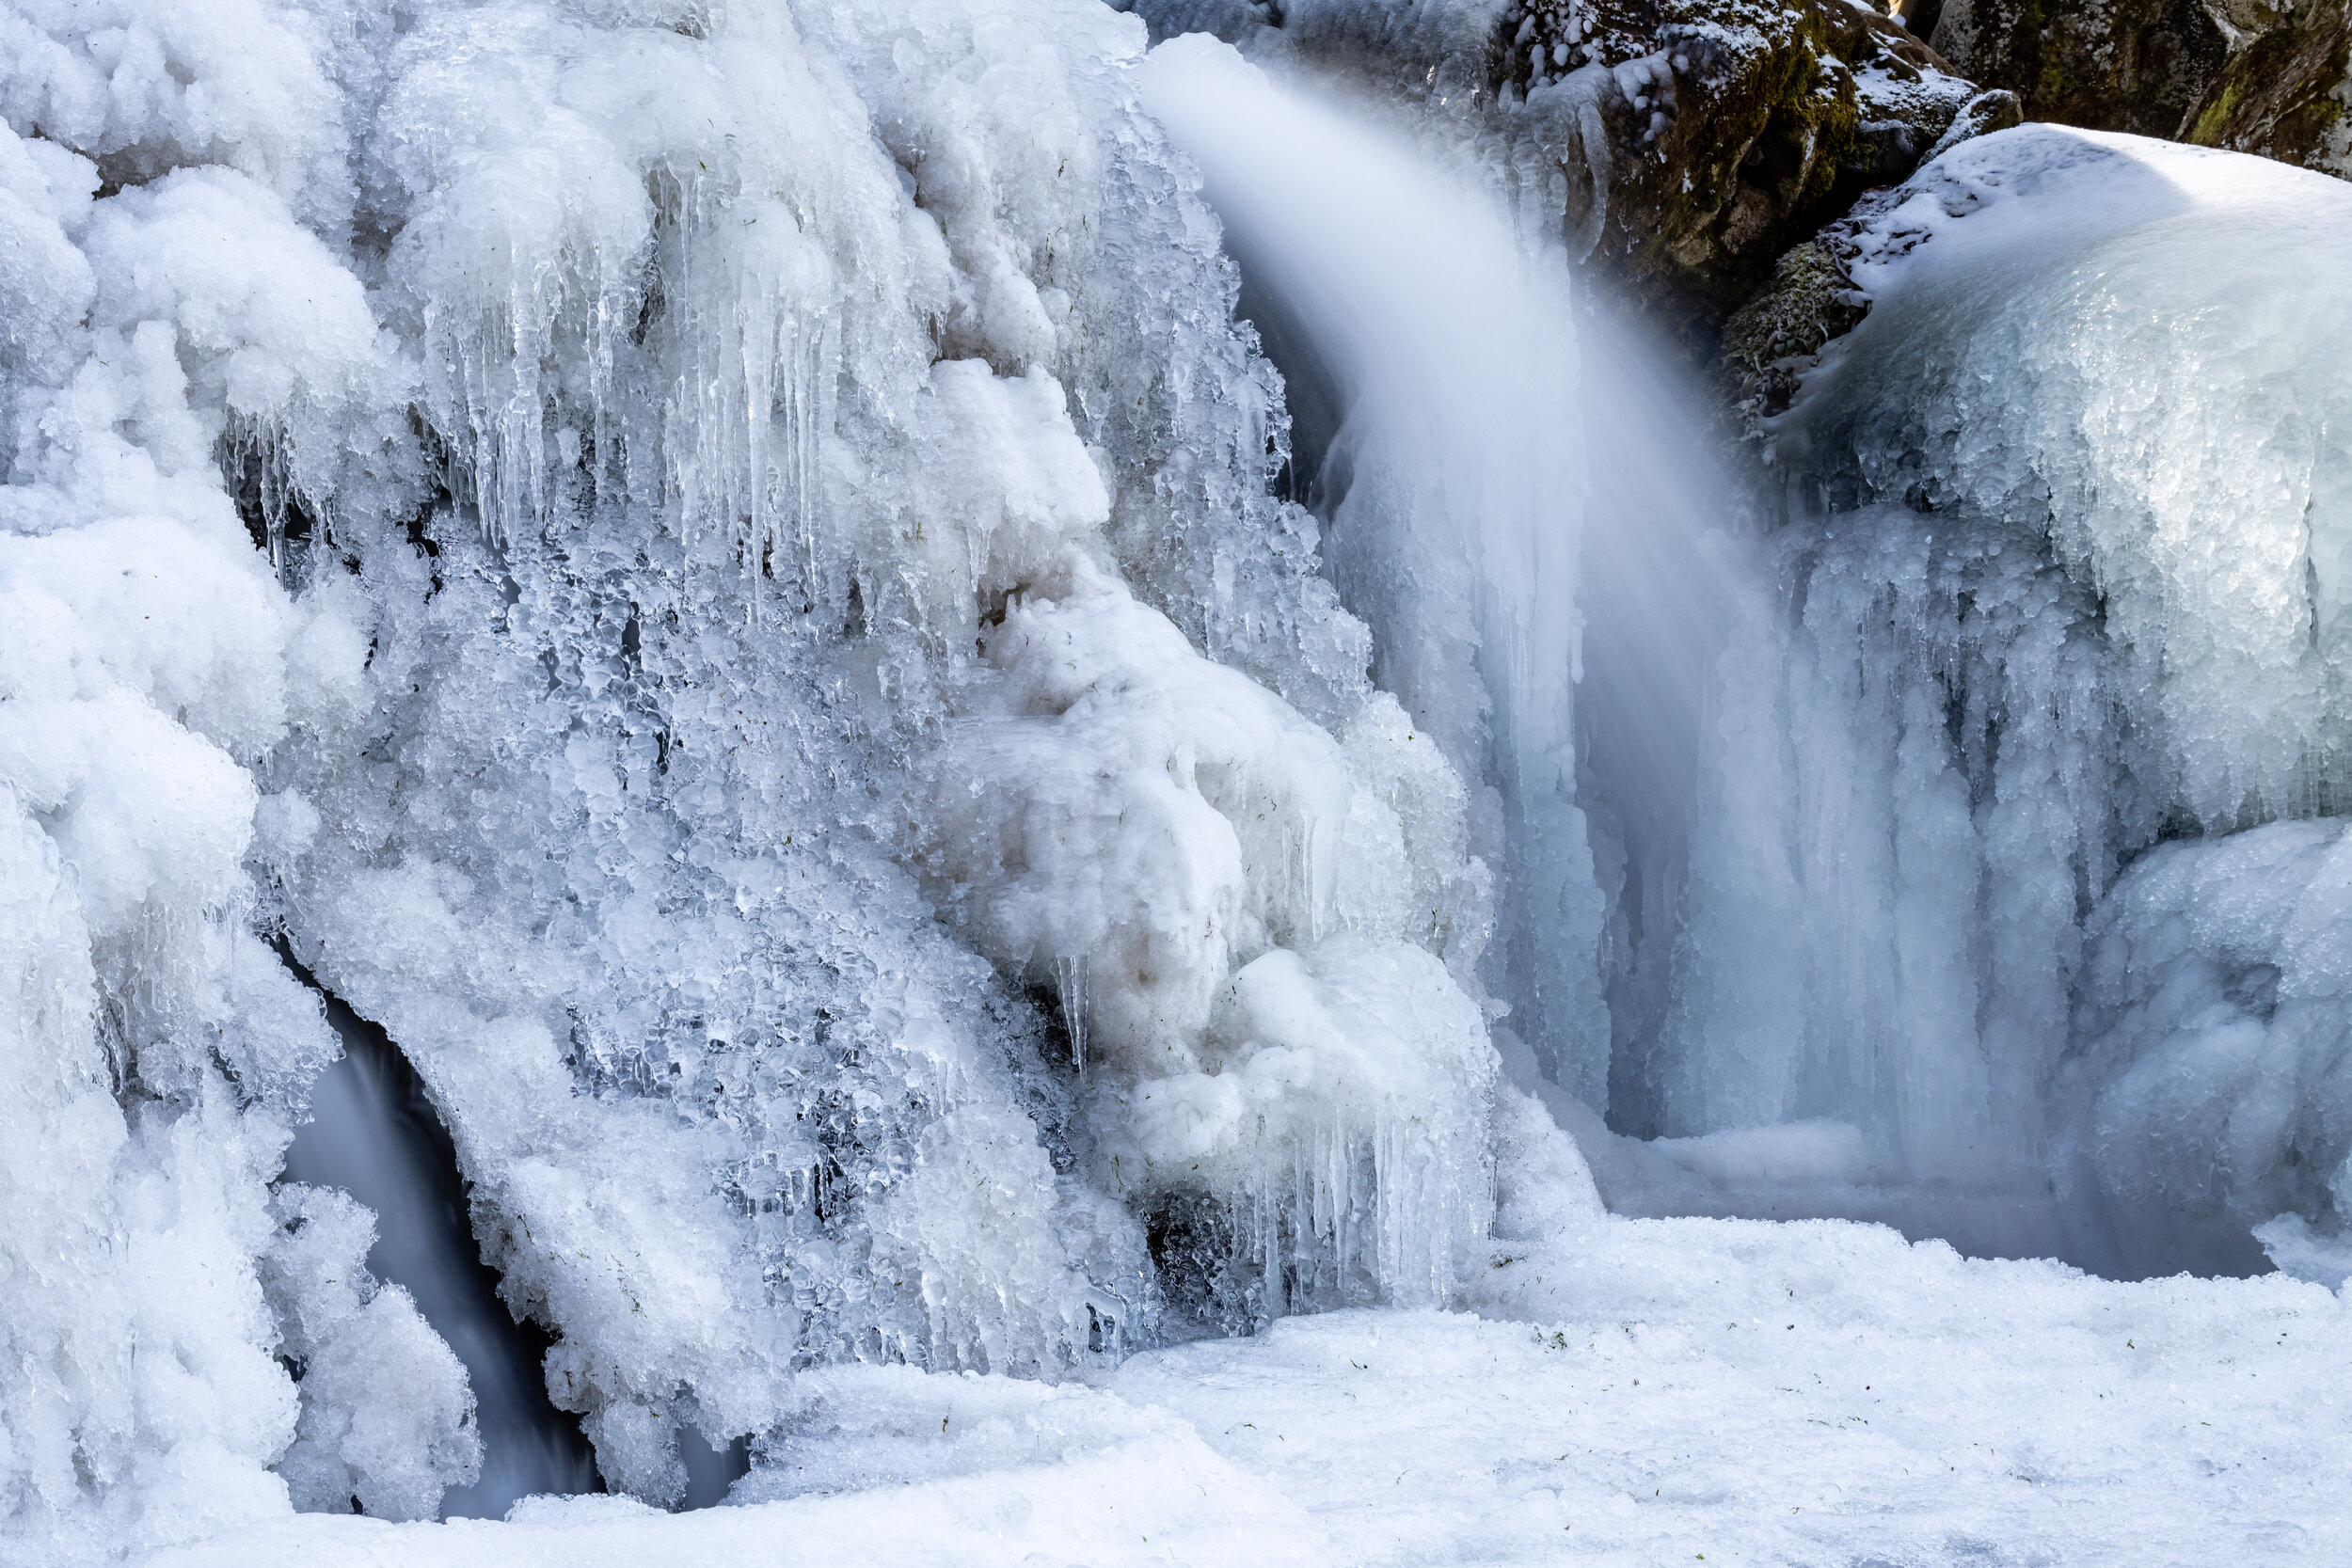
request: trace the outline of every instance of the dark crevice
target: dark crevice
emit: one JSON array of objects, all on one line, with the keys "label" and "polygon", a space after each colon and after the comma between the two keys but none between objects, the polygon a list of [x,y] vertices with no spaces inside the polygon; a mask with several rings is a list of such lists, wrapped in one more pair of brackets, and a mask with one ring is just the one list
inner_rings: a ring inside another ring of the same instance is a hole
[{"label": "dark crevice", "polygon": [[689,1512],[723,1503],[732,1485],[750,1471],[750,1446],[748,1436],[739,1436],[723,1448],[713,1448],[690,1427],[679,1433],[677,1448],[688,1477],[682,1508]]},{"label": "dark crevice", "polygon": [[1260,280],[1262,270],[1242,253],[1241,236],[1228,232],[1228,251],[1236,257],[1241,281],[1235,315],[1257,331],[1261,352],[1284,378],[1284,399],[1291,420],[1289,456],[1272,481],[1277,499],[1297,502],[1328,525],[1347,492],[1346,461],[1333,462],[1352,399],[1342,374],[1323,352],[1295,309]]},{"label": "dark crevice", "polygon": [[321,985],[280,942],[278,952],[292,973],[319,995],[345,1053],[313,1085],[313,1119],[298,1130],[287,1156],[284,1180],[344,1190],[376,1214],[378,1238],[366,1261],[377,1277],[405,1287],[425,1319],[467,1366],[485,1450],[481,1481],[445,1495],[443,1512],[450,1517],[502,1517],[516,1498],[534,1494],[604,1491],[578,1417],[556,1409],[548,1397],[542,1369],[554,1339],[540,1324],[516,1321],[500,1298],[500,1275],[485,1262],[469,1221],[469,1198],[452,1139],[413,1065],[385,1033]]}]

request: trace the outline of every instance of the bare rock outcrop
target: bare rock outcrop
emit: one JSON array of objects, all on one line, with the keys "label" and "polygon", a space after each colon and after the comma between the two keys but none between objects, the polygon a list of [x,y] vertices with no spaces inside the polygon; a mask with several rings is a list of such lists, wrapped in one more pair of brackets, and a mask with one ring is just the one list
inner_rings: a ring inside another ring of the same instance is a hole
[{"label": "bare rock outcrop", "polygon": [[1524,219],[1555,226],[1565,246],[1615,286],[1625,305],[1704,352],[1726,315],[1772,277],[1776,260],[1873,188],[1901,181],[1941,144],[2017,121],[2014,95],[1980,90],[1895,19],[1853,0],[1128,0],[1158,36],[1211,31],[1256,56],[1350,79],[1445,119],[1468,119],[1491,177],[1512,188]]}]

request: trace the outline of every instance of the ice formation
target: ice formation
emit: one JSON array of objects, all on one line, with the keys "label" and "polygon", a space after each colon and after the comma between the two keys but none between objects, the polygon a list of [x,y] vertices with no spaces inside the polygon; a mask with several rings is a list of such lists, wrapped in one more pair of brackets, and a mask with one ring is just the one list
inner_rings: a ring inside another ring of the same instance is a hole
[{"label": "ice formation", "polygon": [[[421,1316],[405,1289],[375,1280],[365,1263],[375,1227],[369,1212],[342,1191],[287,1183],[274,1200],[281,1231],[261,1262],[262,1276],[276,1311],[282,1354],[301,1368],[302,1409],[294,1442],[277,1465],[297,1509],[333,1513],[358,1507],[371,1515],[395,1519],[434,1517],[447,1487],[475,1481],[483,1456],[464,1367]],[[408,1390],[408,1398],[387,1401],[377,1396],[385,1386]]]},{"label": "ice formation", "polygon": [[2328,993],[2334,944],[2325,858],[2333,827],[2260,826],[2344,809],[2344,307],[2318,261],[2344,244],[2352,198],[2338,182],[2268,164],[2134,139],[2030,126],[1961,146],[1850,223],[1844,245],[1870,314],[1814,370],[1772,436],[1797,474],[1796,522],[1766,544],[1752,607],[1724,660],[1675,1018],[1648,1066],[1653,1129],[1684,1135],[1824,1117],[1859,1129],[1883,1187],[1923,1179],[1994,1194],[2042,1217],[1978,1222],[1978,1244],[2042,1246],[2123,1270],[2258,1262],[2247,1227],[2286,1208],[2333,1229],[2332,1175],[2348,1149],[2330,1050],[2292,1019],[2261,1055],[2289,997]]},{"label": "ice formation", "polygon": [[[44,1281],[11,1328],[5,1507],[27,1539],[149,1546],[294,1503],[413,1518],[476,1474],[503,1407],[369,1266],[371,1218],[345,1196],[270,1182],[337,1043],[267,935],[409,1059],[453,1142],[479,1242],[511,1308],[549,1330],[548,1392],[583,1421],[604,1484],[660,1505],[686,1495],[688,1442],[768,1441],[810,1366],[854,1358],[1054,1377],[1117,1361],[1170,1311],[1143,1222],[1175,1213],[1199,1316],[1242,1325],[1298,1305],[1445,1301],[1487,1232],[1495,1075],[1475,960],[1491,919],[1461,778],[1363,676],[1368,637],[1316,574],[1313,520],[1267,493],[1285,438],[1277,383],[1232,319],[1233,276],[1184,166],[1134,103],[1142,25],[1089,6],[848,8],[15,9],[6,88],[8,511],[0,761],[8,784],[16,1160],[29,1161],[9,1256]],[[358,1403],[369,1368],[400,1396]]]},{"label": "ice formation", "polygon": [[[2287,1280],[2109,1287],[2045,1263],[1990,1272],[1877,1231],[1609,1221],[1619,1208],[1855,1214],[2137,1275],[2186,1263],[2342,1284],[2352,1206],[2352,1085],[2345,1085],[2344,302],[2312,262],[2344,248],[2352,195],[2274,165],[2037,127],[1961,144],[1855,217],[1840,243],[1868,311],[1772,431],[1794,504],[1745,535],[1641,359],[1577,312],[1563,209],[1520,146],[1448,120],[1445,169],[1202,39],[1166,42],[1089,0],[153,5],[8,3],[0,29],[0,1532],[33,1560],[311,1551],[319,1541],[492,1557],[523,1536],[645,1553],[725,1452],[750,1465],[732,1496],[840,1540],[882,1506],[827,1495],[897,1487],[893,1540],[1109,1553],[1136,1518],[1222,1561],[1315,1553],[1330,1538],[1216,1420],[1217,1380],[1301,1353],[1331,1394],[1347,1327],[1120,1364],[1164,1342],[1358,1306],[1662,1323],[1660,1354],[1736,1393],[1780,1354],[1684,1354],[1718,1301],[1885,1276],[1836,1309],[1892,1345],[1904,1300],[1934,1298],[1981,1340],[2015,1311],[2072,1355],[2108,1317],[2209,1349],[2233,1323],[2333,1324],[2335,1298]],[[504,1474],[525,1402],[400,1253],[412,1196],[362,1201],[289,1144],[335,1134],[341,1047],[320,991],[398,1050],[447,1132],[476,1245],[612,1497],[518,1503],[505,1527],[422,1524]],[[1311,512],[1277,490],[1291,451],[1284,384],[1236,311],[1228,239],[1334,371],[1341,408]],[[1547,1378],[1457,1320],[1390,1314],[1418,1356]],[[1466,2],[1412,24],[1485,27],[1497,8]],[[2233,1391],[2254,1443],[2284,1418]]]},{"label": "ice formation", "polygon": [[[412,1068],[389,1040],[330,999],[326,1014],[343,1049],[342,1057],[310,1082],[310,1115],[286,1150],[281,1193],[309,1188],[311,1195],[288,1209],[286,1247],[312,1267],[288,1280],[308,1280],[336,1303],[377,1275],[400,1287],[463,1365],[462,1383],[472,1396],[473,1430],[481,1448],[479,1472],[441,1490],[438,1508],[444,1514],[496,1517],[525,1495],[589,1491],[596,1477],[581,1436],[549,1408],[543,1385],[544,1339],[518,1326],[498,1297],[499,1275],[482,1264],[468,1218],[463,1179],[447,1132]],[[346,1259],[321,1245],[319,1234],[359,1236],[356,1256]],[[308,1382],[308,1354],[289,1349],[285,1358]],[[322,1212],[334,1222],[321,1234],[312,1223]],[[358,1212],[346,1220],[342,1208],[329,1200],[345,1200]],[[314,1500],[330,1507],[337,1499],[330,1491]]]}]

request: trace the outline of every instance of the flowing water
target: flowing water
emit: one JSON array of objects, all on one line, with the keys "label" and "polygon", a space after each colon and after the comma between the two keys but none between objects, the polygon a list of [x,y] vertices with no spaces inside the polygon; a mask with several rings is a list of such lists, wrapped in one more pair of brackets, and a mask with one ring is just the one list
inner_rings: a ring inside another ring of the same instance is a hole
[{"label": "flowing water", "polygon": [[[2253,430],[2237,444],[2284,460],[2261,505],[2217,483],[2232,462],[2201,403],[2118,414],[2101,382],[2140,363],[2107,339],[2137,312],[2058,299],[2013,349],[2017,363],[2087,361],[1997,411],[2009,444],[1948,453],[1899,390],[1915,354],[1935,366],[2004,287],[2080,289],[2068,260],[2107,231],[2056,225],[2050,199],[1954,228],[1914,269],[1971,268],[1969,289],[1878,285],[1889,296],[1855,336],[1876,357],[1837,360],[1778,433],[1799,515],[1737,495],[1704,456],[1717,442],[1657,357],[1595,305],[1553,236],[1511,216],[1507,180],[1461,146],[1420,147],[1375,129],[1375,114],[1181,38],[1152,55],[1144,101],[1200,166],[1268,353],[1287,373],[1299,425],[1288,488],[1322,519],[1325,570],[1375,635],[1375,674],[1499,806],[1480,850],[1498,871],[1500,1040],[1524,1039],[1620,1212],[1872,1218],[1984,1255],[2059,1257],[2106,1273],[2257,1272],[2256,1196],[2228,1218],[2117,1201],[2118,1171],[2142,1172],[2185,1112],[2122,1108],[2153,1088],[2104,1088],[2078,1060],[2120,1006],[2086,985],[2138,937],[2098,905],[2120,868],[2163,836],[2149,813],[2188,814],[2175,783],[2326,750],[2327,738],[2233,736],[2249,721],[2200,714],[2181,754],[2147,758],[2129,705],[2206,678],[2193,658],[2155,684],[2125,670],[2140,649],[2178,636],[2115,566],[2153,546],[2177,598],[2315,694],[2338,678],[2285,635],[2307,616],[2293,507],[2328,498],[2291,401],[2282,439]],[[2090,210],[2165,231],[2160,245],[2124,245],[2127,288],[2175,291],[2187,191],[2220,172],[2189,160],[2173,168],[2061,138],[2023,164],[2106,170]],[[2201,546],[2169,562],[2188,496],[2254,542],[2279,513],[2278,582],[2234,609],[2215,593]],[[2093,429],[2162,428],[2165,461],[2106,475],[2059,501],[2013,485],[2012,471],[2098,471],[2072,449],[2071,397]],[[2327,790],[2285,784],[2206,809],[2217,829],[2312,811]],[[2217,1063],[2179,1069],[2215,1117],[2241,1081]],[[1948,224],[1986,198],[1962,172],[1943,210],[1907,222]],[[1994,415],[1961,398],[1952,429],[1993,429]],[[2266,959],[2222,991],[2265,996]],[[2269,1109],[2270,1160],[2301,1158]],[[2108,615],[2150,617],[2146,628],[2120,637]],[[1865,256],[1857,278],[1902,276]],[[2258,350],[2265,373],[2307,375]],[[2336,202],[2324,181],[2294,199]]]},{"label": "flowing water", "polygon": [[1495,787],[1502,819],[1482,849],[1502,874],[1499,992],[1513,1007],[1509,1022],[1563,1086],[1590,1105],[1609,1102],[1613,1055],[1657,1009],[1674,934],[1694,751],[1719,588],[1705,535],[1730,513],[1696,431],[1659,362],[1590,309],[1558,245],[1524,243],[1472,166],[1448,170],[1343,104],[1272,81],[1229,54],[1178,40],[1156,51],[1145,74],[1145,103],[1200,167],[1268,350],[1288,374],[1298,435],[1291,486],[1325,521],[1324,561],[1343,599],[1375,632],[1375,673],[1469,776]]}]

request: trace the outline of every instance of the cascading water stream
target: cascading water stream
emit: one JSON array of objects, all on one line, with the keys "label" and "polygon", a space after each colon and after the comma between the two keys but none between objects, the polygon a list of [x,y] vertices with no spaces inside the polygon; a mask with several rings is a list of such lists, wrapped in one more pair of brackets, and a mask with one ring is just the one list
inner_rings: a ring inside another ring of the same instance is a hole
[{"label": "cascading water stream", "polygon": [[[1955,696],[1908,698],[1938,729],[1897,721],[1860,740],[1852,762],[1821,758],[1828,723],[1756,690],[1783,640],[1820,635],[1840,567],[1805,591],[1705,454],[1712,443],[1657,356],[1579,298],[1579,280],[1558,246],[1527,241],[1480,191],[1483,165],[1448,172],[1353,113],[1200,39],[1164,43],[1144,71],[1144,101],[1196,162],[1245,277],[1242,303],[1289,382],[1299,422],[1288,489],[1324,522],[1323,558],[1345,602],[1375,630],[1376,677],[1494,800],[1479,849],[1498,870],[1500,940],[1487,984],[1511,1011],[1495,1034],[1534,1048],[1556,1115],[1578,1132],[1608,1199],[1624,1212],[1867,1217],[1985,1255],[2055,1256],[2127,1275],[2178,1263],[2241,1273],[2261,1261],[2245,1230],[2188,1224],[2134,1250],[2099,1240],[2038,1164],[2026,1074],[2010,1070],[2004,1114],[1982,1081],[2002,1051],[2055,1060],[2067,1043],[2064,997],[2020,1023],[2047,986],[1991,986],[1972,1018],[1964,921],[1944,908],[1974,902],[1975,871],[1931,855],[1918,827],[1958,785],[1934,758]],[[1879,744],[1906,746],[1904,767],[1944,775],[1884,831],[1843,799]],[[1866,649],[1861,685],[1911,681],[1910,653]],[[1867,571],[1852,582],[1861,625],[1879,581]],[[1874,868],[1889,853],[1905,867],[1890,893]],[[1791,844],[1819,843],[1809,861],[1777,872]],[[2024,755],[2022,719],[2010,719],[2010,751]]]},{"label": "cascading water stream", "polygon": [[1723,515],[1695,436],[1683,428],[1661,374],[1577,305],[1567,258],[1555,246],[1523,245],[1496,205],[1398,144],[1337,108],[1283,87],[1205,39],[1162,44],[1144,71],[1144,102],[1201,168],[1269,348],[1304,397],[1292,491],[1324,518],[1324,559],[1345,601],[1375,632],[1375,677],[1465,772],[1496,791],[1481,848],[1502,876],[1500,991],[1518,1032],[1564,1087],[1595,1110],[1610,1103],[1613,1054],[1639,1055],[1638,1029],[1655,1026],[1675,926],[1692,763],[1711,630],[1711,559],[1700,537]]},{"label": "cascading water stream", "polygon": [[[1719,533],[1743,513],[1658,358],[1582,303],[1559,247],[1522,242],[1469,164],[1451,176],[1364,120],[1198,39],[1160,47],[1145,72],[1144,100],[1200,166],[1270,354],[1296,386],[1302,427],[1289,489],[1323,519],[1326,569],[1375,636],[1375,674],[1500,806],[1480,850],[1499,871],[1500,958],[1488,985],[1511,1010],[1496,1035],[1532,1046],[1611,1203],[1624,1212],[1871,1218],[1986,1256],[2058,1256],[2105,1272],[2250,1271],[2262,1259],[2245,1227],[2162,1218],[2128,1245],[2040,1164],[2038,1126],[2071,1113],[2034,1103],[2035,1079],[2068,1045],[2062,927],[2042,937],[2039,966],[2015,953],[2063,845],[1985,878],[1970,863],[2023,820],[2068,813],[2046,793],[1971,821],[1965,756],[1941,756],[1976,672],[1921,680],[1901,637],[1858,651],[1857,690],[1905,689],[1905,707],[1844,737],[1836,695],[1784,703],[1757,690],[1788,643],[1823,637],[1842,613],[1869,627],[1885,567],[1790,568],[1784,540]],[[2006,983],[1975,975],[1966,909],[2006,897]],[[2010,768],[2029,753],[2031,700],[1990,720]],[[1862,797],[1883,766],[1901,815],[1873,818]],[[1910,512],[1880,519],[1876,537],[1905,538]]]}]

